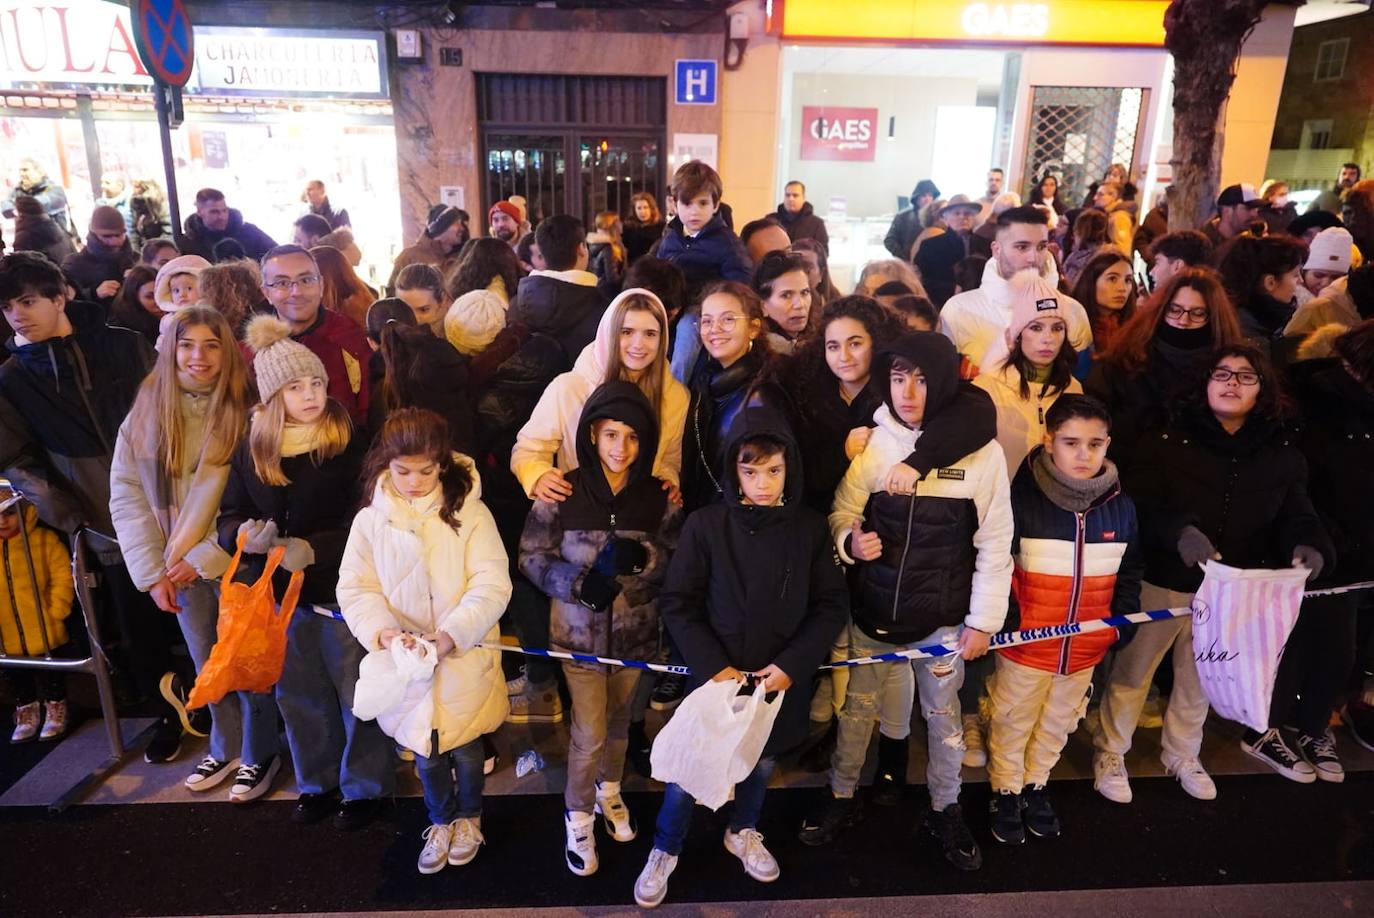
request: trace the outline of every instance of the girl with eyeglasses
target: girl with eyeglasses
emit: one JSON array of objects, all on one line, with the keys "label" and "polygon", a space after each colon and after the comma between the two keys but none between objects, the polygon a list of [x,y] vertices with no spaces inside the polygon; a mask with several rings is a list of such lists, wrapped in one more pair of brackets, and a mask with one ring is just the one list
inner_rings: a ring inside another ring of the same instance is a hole
[{"label": "girl with eyeglasses", "polygon": [[683,437],[682,492],[687,512],[722,500],[724,437],[737,414],[746,404],[756,400],[779,408],[789,403],[781,388],[764,380],[772,355],[764,329],[765,316],[763,301],[748,285],[726,280],[708,288],[702,302],[698,328],[703,348],[689,377],[690,400]]},{"label": "girl with eyeglasses", "polygon": [[[1307,463],[1285,425],[1285,402],[1268,358],[1256,347],[1243,343],[1214,350],[1180,402],[1171,426],[1142,440],[1123,484],[1138,506],[1146,566],[1141,592],[1143,610],[1188,607],[1204,576],[1199,566],[1211,559],[1235,568],[1306,568],[1313,579],[1334,560],[1334,549],[1307,493]],[[1161,760],[1167,772],[1179,780],[1185,792],[1198,799],[1212,800],[1218,791],[1198,759],[1208,706],[1191,648],[1193,620],[1186,616],[1144,626],[1118,655],[1103,696],[1094,760],[1095,788],[1112,802],[1130,803],[1132,794],[1124,763],[1154,672],[1172,645],[1174,682],[1164,719]],[[1242,743],[1243,750],[1279,773],[1302,783],[1315,780],[1313,767],[1294,751],[1276,728]]]},{"label": "girl with eyeglasses", "polygon": [[1109,457],[1123,469],[1134,461],[1135,447],[1142,435],[1165,425],[1168,409],[1179,386],[1194,378],[1215,349],[1241,342],[1239,320],[1216,274],[1208,268],[1185,268],[1172,277],[1157,297],[1153,297],[1121,329],[1113,345],[1094,364],[1083,389],[1108,405],[1114,419]]}]

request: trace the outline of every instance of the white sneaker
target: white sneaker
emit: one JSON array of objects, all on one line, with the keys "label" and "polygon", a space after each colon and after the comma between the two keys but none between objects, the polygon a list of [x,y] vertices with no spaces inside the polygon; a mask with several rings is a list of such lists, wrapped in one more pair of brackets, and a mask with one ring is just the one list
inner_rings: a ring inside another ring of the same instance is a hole
[{"label": "white sneaker", "polygon": [[637,827],[621,795],[619,782],[596,782],[596,792],[595,813],[603,816],[604,823],[607,834],[616,841],[624,843],[632,841],[637,837]]},{"label": "white sneaker", "polygon": [[1217,792],[1215,784],[1197,758],[1176,756],[1166,752],[1161,754],[1161,761],[1165,768],[1167,774],[1175,776],[1186,793],[1199,800],[1216,800]]},{"label": "white sneaker", "polygon": [[599,865],[594,834],[595,818],[592,814],[579,811],[570,811],[565,813],[565,861],[570,871],[576,876],[589,876],[596,873]]},{"label": "white sneaker", "polygon": [[456,866],[460,866],[470,863],[476,856],[480,847],[485,841],[480,828],[480,816],[473,818],[460,818],[455,820],[448,850],[448,864]]},{"label": "white sneaker", "polygon": [[209,790],[223,782],[229,775],[233,760],[224,761],[218,760],[212,756],[206,755],[184,782],[184,786],[187,790],[199,792]]},{"label": "white sneaker", "polygon": [[666,896],[668,880],[678,862],[678,857],[654,847],[651,851],[645,866],[636,880],[634,891],[636,903],[643,908],[650,909],[659,906]]},{"label": "white sneaker", "polygon": [[986,767],[988,759],[982,726],[976,714],[964,714],[963,719],[963,736],[965,747],[961,764],[966,767]]},{"label": "white sneaker", "polygon": [[724,836],[725,849],[741,860],[746,873],[755,880],[764,883],[776,882],[780,875],[780,869],[774,857],[763,844],[763,836],[756,829],[746,828],[737,833],[727,829]]},{"label": "white sneaker", "polygon": [[1094,779],[1094,787],[1102,796],[1114,802],[1128,804],[1134,799],[1122,756],[1115,753],[1096,751],[1093,757]]},{"label": "white sneaker", "polygon": [[448,853],[455,824],[432,824],[421,835],[427,841],[419,856],[417,864],[418,870],[421,874],[430,875],[441,871],[448,863]]},{"label": "white sneaker", "polygon": [[39,731],[40,707],[40,702],[35,701],[28,704],[17,706],[14,711],[14,717],[15,727],[11,737],[11,743],[23,743],[33,740]]}]

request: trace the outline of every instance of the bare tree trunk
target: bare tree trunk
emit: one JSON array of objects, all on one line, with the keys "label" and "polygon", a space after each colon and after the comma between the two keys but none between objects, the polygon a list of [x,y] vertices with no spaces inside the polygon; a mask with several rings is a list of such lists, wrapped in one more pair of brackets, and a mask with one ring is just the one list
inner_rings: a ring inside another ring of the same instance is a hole
[{"label": "bare tree trunk", "polygon": [[[1211,216],[1217,192],[1223,139],[1218,123],[1235,78],[1235,65],[1245,38],[1260,18],[1269,0],[1173,0],[1165,15],[1166,47],[1174,57],[1174,129],[1171,165],[1173,178],[1169,193],[1169,230],[1196,229]],[[1282,0],[1288,5],[1300,5],[1306,0]]]}]

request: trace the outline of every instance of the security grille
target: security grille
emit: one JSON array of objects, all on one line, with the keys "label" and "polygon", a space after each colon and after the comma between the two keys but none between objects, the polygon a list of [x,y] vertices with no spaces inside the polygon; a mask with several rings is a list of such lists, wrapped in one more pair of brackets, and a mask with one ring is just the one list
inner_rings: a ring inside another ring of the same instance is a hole
[{"label": "security grille", "polygon": [[1086,194],[1090,184],[1101,179],[1113,163],[1122,163],[1130,169],[1135,160],[1136,141],[1147,106],[1149,89],[1100,87],[1034,87],[1031,109],[1031,126],[1024,174],[1027,194],[1047,172],[1059,177],[1061,201],[1075,207]]},{"label": "security grille", "polygon": [[572,213],[589,224],[598,211],[613,210],[625,217],[633,213],[631,197],[642,190],[660,199],[664,189],[662,152],[666,115],[666,82],[663,78],[592,77],[553,75],[479,74],[477,84],[478,112],[482,123],[485,166],[485,204],[520,194],[529,202],[532,221],[559,213]]}]

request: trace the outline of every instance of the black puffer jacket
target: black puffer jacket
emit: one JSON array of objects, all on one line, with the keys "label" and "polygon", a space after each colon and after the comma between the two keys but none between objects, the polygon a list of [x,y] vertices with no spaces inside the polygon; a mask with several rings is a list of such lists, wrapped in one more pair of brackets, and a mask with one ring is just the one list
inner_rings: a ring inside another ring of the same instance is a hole
[{"label": "black puffer jacket", "polygon": [[[1010,548],[1014,531],[1005,456],[991,436],[921,479],[912,495],[893,494],[883,489],[891,467],[921,442],[938,436],[924,419],[919,432],[902,422],[888,395],[875,415],[876,428],[864,452],[853,462],[837,490],[828,523],[845,560],[853,560],[852,526],[861,519],[863,531],[877,533],[883,546],[880,557],[856,565],[854,622],[871,637],[892,644],[905,644],[926,637],[938,629],[963,623],[989,633],[999,630],[1005,618],[1012,574]],[[926,379],[925,415],[953,430],[961,424],[959,356],[947,338],[936,333],[912,332],[887,345],[874,360],[872,380],[887,380],[894,356],[900,356],[921,369]]]},{"label": "black puffer jacket", "polygon": [[246,257],[257,262],[270,250],[276,246],[276,242],[254,224],[246,223],[240,211],[230,208],[228,223],[224,231],[215,231],[207,228],[198,214],[192,214],[185,221],[185,233],[179,245],[182,254],[197,254],[214,263],[214,249],[216,244],[227,238],[233,238],[243,247]]},{"label": "black puffer jacket", "polygon": [[[437,412],[447,423],[452,449],[470,456],[476,455],[476,439],[474,431],[474,401],[468,382],[468,360],[445,340],[437,337],[424,327],[400,327],[399,331],[408,346],[417,352],[408,387],[412,397],[411,406]],[[385,359],[381,350],[374,352],[369,362],[370,385],[369,390],[368,427],[374,434],[380,431],[387,415],[387,396],[385,392]]]},{"label": "black puffer jacket", "polygon": [[1295,546],[1309,545],[1322,553],[1327,570],[1335,566],[1335,551],[1307,493],[1308,464],[1287,431],[1274,422],[1252,415],[1236,434],[1227,434],[1206,408],[1187,412],[1172,426],[1142,439],[1123,484],[1137,504],[1146,556],[1146,582],[1179,592],[1195,592],[1202,582],[1201,569],[1185,566],[1178,553],[1178,538],[1185,527],[1194,526],[1207,536],[1226,565],[1241,568],[1290,568]]},{"label": "black puffer jacket", "polygon": [[[221,503],[217,527],[219,546],[231,555],[236,551],[238,527],[248,519],[276,521],[279,537],[305,539],[312,547],[316,559],[306,570],[299,602],[335,605],[340,563],[354,516],[359,508],[363,462],[368,446],[364,437],[354,435],[344,452],[317,466],[308,454],[282,459],[281,468],[291,483],[285,486],[269,486],[257,476],[249,448],[249,440],[246,436],[232,458],[230,474]],[[249,583],[260,575],[265,556],[246,556],[235,579]],[[280,568],[273,580],[279,600],[291,574]]]},{"label": "black puffer jacket", "polygon": [[99,303],[107,313],[118,291],[106,297],[97,296],[97,288],[106,281],[122,281],[126,272],[138,262],[138,257],[127,238],[121,247],[113,249],[104,246],[94,233],[89,233],[84,250],[69,256],[62,261],[61,267],[75,283],[82,298]]},{"label": "black puffer jacket", "polygon": [[791,432],[781,414],[768,407],[748,407],[738,415],[728,437],[730,452],[748,437],[768,433],[786,443],[785,501],[782,506],[760,507],[741,504],[734,464],[730,462],[725,481],[732,499],[705,508],[688,517],[659,598],[659,612],[692,671],[691,687],[696,688],[730,665],[741,671],[756,671],[776,663],[795,683],[787,692],[764,753],[771,756],[792,749],[805,740],[813,677],[847,620],[850,597],[823,518],[803,505],[800,455]]},{"label": "black puffer jacket", "polygon": [[815,215],[813,205],[809,202],[804,202],[800,211],[794,214],[788,211],[784,205],[780,204],[775,212],[775,216],[786,231],[790,239],[795,242],[800,239],[813,239],[825,246],[828,252],[828,234],[824,220],[820,217]]},{"label": "black puffer jacket", "polygon": [[661,220],[649,223],[642,223],[634,219],[627,219],[624,223],[624,230],[622,239],[627,251],[627,260],[631,265],[639,258],[648,253],[654,244],[662,237],[666,223]]},{"label": "black puffer jacket", "polygon": [[[44,521],[69,533],[85,522],[102,532],[113,535],[109,509],[111,457],[119,429],[155,359],[152,347],[136,332],[106,326],[99,306],[88,302],[70,301],[65,308],[74,332],[68,337],[21,345],[12,337],[7,344],[10,358],[0,366],[0,465],[34,500]],[[106,552],[101,556],[117,560],[117,556]]]},{"label": "black puffer jacket", "polygon": [[571,367],[584,348],[594,340],[598,325],[609,301],[597,286],[574,283],[544,274],[535,274],[519,280],[517,295],[509,307],[508,324],[522,322],[533,332],[549,336],[561,345],[567,367]]},{"label": "black puffer jacket", "polygon": [[1374,458],[1374,392],[1355,380],[1336,358],[1303,362],[1293,369],[1294,381],[1304,416],[1298,441],[1310,467],[1309,486],[1312,501],[1334,543],[1339,547],[1336,567],[1324,572],[1320,582],[1335,584],[1374,580]]},{"label": "black puffer jacket", "polygon": [[61,266],[65,259],[75,252],[75,247],[70,236],[46,214],[27,214],[21,213],[16,215],[14,235],[11,249],[16,252],[23,251],[34,251],[45,255],[55,264]]}]

